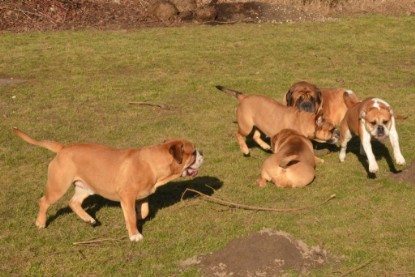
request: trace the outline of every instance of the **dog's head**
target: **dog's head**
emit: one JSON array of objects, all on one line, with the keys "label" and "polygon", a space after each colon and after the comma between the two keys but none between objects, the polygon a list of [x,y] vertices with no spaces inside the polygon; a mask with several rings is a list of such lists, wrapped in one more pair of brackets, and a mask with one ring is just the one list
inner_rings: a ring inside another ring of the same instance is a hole
[{"label": "dog's head", "polygon": [[171,140],[166,142],[168,145],[169,152],[173,158],[172,170],[176,173],[180,172],[182,177],[188,176],[191,177],[195,177],[198,173],[198,171],[202,164],[204,160],[202,152],[197,150],[194,145],[190,141],[184,140]]},{"label": "dog's head", "polygon": [[328,119],[323,117],[322,112],[318,112],[320,113],[316,115],[315,122],[315,131],[313,140],[323,143],[335,144],[338,141],[339,137],[339,131],[336,129],[334,124]]},{"label": "dog's head", "polygon": [[371,136],[379,140],[381,140],[389,136],[389,131],[393,123],[393,111],[390,105],[385,101],[381,99],[377,98],[369,98],[364,101],[361,109],[359,115],[360,120],[367,132],[369,132]]},{"label": "dog's head", "polygon": [[313,84],[309,83],[305,81],[301,81],[294,84],[290,87],[285,96],[283,100],[283,104],[287,106],[291,106],[307,112],[317,113],[320,110],[323,103],[323,100],[321,92],[319,88]]}]

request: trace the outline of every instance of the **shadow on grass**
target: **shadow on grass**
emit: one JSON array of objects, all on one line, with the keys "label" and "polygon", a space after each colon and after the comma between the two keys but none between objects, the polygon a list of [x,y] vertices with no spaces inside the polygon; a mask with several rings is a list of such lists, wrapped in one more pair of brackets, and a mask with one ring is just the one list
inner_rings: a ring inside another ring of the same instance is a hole
[{"label": "shadow on grass", "polygon": [[[395,166],[392,156],[390,154],[389,150],[382,142],[375,140],[371,141],[372,146],[372,150],[374,154],[377,161],[381,159],[381,158],[385,158],[388,165],[389,169],[392,173],[399,173]],[[349,142],[347,148],[347,152],[351,152],[357,156],[359,161],[364,167],[366,171],[368,178],[372,179],[376,178],[376,174],[369,172],[369,165],[366,156],[360,154],[360,141],[359,137],[355,136]]]},{"label": "shadow on grass", "polygon": [[[207,195],[212,195],[216,190],[221,188],[223,184],[217,177],[203,176],[181,181],[173,181],[165,185],[158,188],[155,193],[149,196],[149,204],[150,212],[148,217],[142,222],[138,222],[138,225],[140,232],[144,221],[154,218],[158,211],[159,210],[173,205],[183,200],[200,197],[196,194],[191,192],[183,193],[188,189],[196,190]],[[96,213],[101,209],[105,207],[119,207],[121,216],[122,214],[120,203],[106,199],[98,195],[92,195],[85,200],[82,205],[86,212],[92,216],[97,222],[92,226],[100,226],[101,224],[97,218],[96,220]],[[51,224],[55,220],[59,217],[65,214],[72,213],[72,211],[68,206],[59,210],[53,215],[48,218],[47,225]]]}]

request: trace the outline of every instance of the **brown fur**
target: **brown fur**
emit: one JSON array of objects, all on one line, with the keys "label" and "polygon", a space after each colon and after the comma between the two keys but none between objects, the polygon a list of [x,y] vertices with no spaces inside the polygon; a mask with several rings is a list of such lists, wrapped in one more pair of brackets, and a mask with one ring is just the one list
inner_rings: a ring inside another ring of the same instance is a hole
[{"label": "brown fur", "polygon": [[94,224],[95,220],[81,207],[83,200],[92,194],[98,194],[108,199],[120,202],[129,234],[130,240],[135,241],[142,239],[142,235],[138,232],[136,218],[136,200],[140,200],[138,208],[140,218],[144,219],[149,213],[148,196],[155,192],[156,188],[169,182],[181,176],[197,173],[197,168],[191,168],[195,161],[195,147],[191,142],[184,140],[169,140],[164,143],[140,148],[117,149],[97,144],[69,144],[65,145],[55,141],[38,141],[33,139],[15,127],[14,133],[30,144],[41,146],[57,153],[56,157],[49,164],[48,176],[44,196],[39,199],[39,211],[36,221],[36,225],[43,229],[46,225],[47,209],[64,195],[71,185],[75,185],[75,193],[69,203],[70,207],[83,221]]},{"label": "brown fur", "polygon": [[[313,84],[305,81],[301,81],[292,85],[284,96],[283,100],[283,104],[287,106],[296,107],[302,109],[300,102],[307,102],[309,103],[307,107],[313,106],[314,108],[311,112],[317,113],[321,110],[324,117],[329,119],[337,126],[339,126],[348,109],[343,97],[344,94],[352,91],[341,88],[319,88]],[[351,100],[358,102],[359,100],[357,96],[353,93],[351,93],[349,98],[354,98]]]},{"label": "brown fur", "polygon": [[265,186],[267,181],[271,181],[278,187],[291,187],[289,188],[303,187],[309,184],[314,180],[315,172],[315,161],[323,162],[324,161],[314,156],[312,145],[309,139],[306,138],[296,131],[291,129],[284,129],[272,138],[273,154],[265,160],[261,168],[261,177],[257,180],[257,184],[262,187]]},{"label": "brown fur", "polygon": [[401,153],[395,123],[394,113],[390,105],[383,100],[378,98],[366,98],[365,100],[358,102],[348,99],[349,95],[344,94],[345,101],[350,107],[340,125],[340,144],[341,148],[339,158],[342,163],[345,160],[347,144],[354,134],[359,136],[361,144],[360,153],[367,156],[369,164],[369,172],[374,173],[378,171],[378,167],[371,145],[371,139],[383,140],[384,138],[389,137],[392,145],[395,159],[398,164],[404,164],[405,160]]},{"label": "brown fur", "polygon": [[305,112],[299,110],[291,107],[287,107],[281,104],[269,97],[257,95],[247,95],[221,86],[217,86],[218,89],[238,99],[239,103],[236,113],[238,126],[238,130],[236,137],[242,152],[246,155],[250,154],[245,139],[254,129],[253,139],[264,149],[270,149],[270,146],[260,138],[262,132],[268,137],[272,137],[283,129],[288,128],[294,129],[304,136],[314,140],[323,142],[336,143],[337,139],[337,134],[335,131],[335,127],[330,121],[325,119],[322,115]]}]

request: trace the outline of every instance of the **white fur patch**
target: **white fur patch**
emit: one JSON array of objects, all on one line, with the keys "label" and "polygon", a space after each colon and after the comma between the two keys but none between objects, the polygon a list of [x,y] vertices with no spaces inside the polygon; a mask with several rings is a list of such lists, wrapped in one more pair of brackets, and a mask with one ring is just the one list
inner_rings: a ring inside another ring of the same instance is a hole
[{"label": "white fur patch", "polygon": [[388,107],[390,107],[390,105],[385,101],[379,98],[373,98],[372,101],[374,102],[373,107],[378,108],[376,109],[380,109],[379,103],[383,104]]},{"label": "white fur patch", "polygon": [[130,241],[139,241],[143,239],[143,237],[140,233],[138,234],[137,234],[130,236]]},{"label": "white fur patch", "polygon": [[344,91],[350,95],[355,93],[351,90],[346,90]]},{"label": "white fur patch", "polygon": [[378,171],[380,169],[379,168],[372,150],[371,141],[371,135],[364,128],[364,126],[360,126],[362,127],[362,131],[363,133],[361,139],[361,143],[365,152],[366,156],[368,160],[369,166],[369,172],[374,173]]}]

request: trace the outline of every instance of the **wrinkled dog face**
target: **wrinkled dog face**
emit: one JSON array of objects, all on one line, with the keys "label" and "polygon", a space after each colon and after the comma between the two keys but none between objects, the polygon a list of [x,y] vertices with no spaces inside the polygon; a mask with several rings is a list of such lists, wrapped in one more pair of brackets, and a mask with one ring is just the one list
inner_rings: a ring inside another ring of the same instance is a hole
[{"label": "wrinkled dog face", "polygon": [[198,173],[198,170],[201,166],[204,160],[204,158],[202,152],[197,150],[194,150],[192,154],[192,160],[185,169],[182,174],[183,177],[187,176],[191,177],[195,177]]},{"label": "wrinkled dog face", "polygon": [[362,124],[364,124],[365,129],[369,132],[371,136],[379,140],[381,140],[389,136],[389,131],[391,127],[392,121],[392,110],[389,104],[384,101],[380,99],[374,98],[371,102],[367,109],[361,112],[360,117]]},{"label": "wrinkled dog face", "polygon": [[191,177],[195,177],[198,173],[198,171],[202,164],[204,159],[202,152],[196,150],[194,146],[191,142],[184,140],[177,140],[173,141],[167,141],[166,143],[170,144],[169,149],[170,154],[173,156],[175,163],[173,163],[172,167],[176,168],[176,173],[177,171],[181,172],[181,176],[183,177],[187,176]]},{"label": "wrinkled dog face", "polygon": [[316,120],[316,126],[315,137],[313,140],[324,143],[334,144],[338,141],[339,137],[339,131],[336,129],[334,124],[329,120],[324,118],[323,116],[319,115]]},{"label": "wrinkled dog face", "polygon": [[309,112],[316,113],[319,109],[322,103],[322,97],[321,92],[318,87],[308,82],[303,81],[293,84],[289,90],[286,95],[287,106],[292,106],[304,111]]}]

